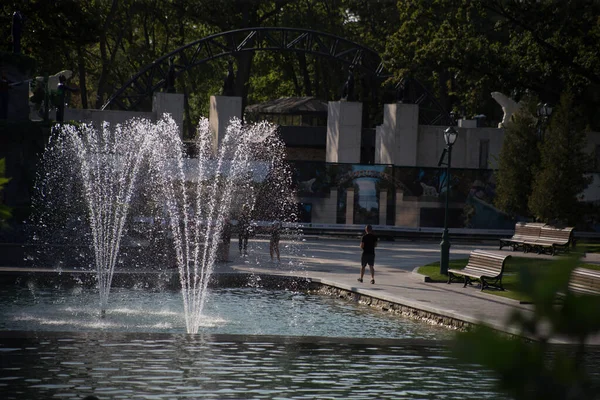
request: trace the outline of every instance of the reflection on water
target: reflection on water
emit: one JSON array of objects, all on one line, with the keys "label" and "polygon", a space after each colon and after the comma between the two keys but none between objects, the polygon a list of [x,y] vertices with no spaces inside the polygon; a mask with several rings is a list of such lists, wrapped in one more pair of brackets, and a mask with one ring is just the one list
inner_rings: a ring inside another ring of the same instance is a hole
[{"label": "reflection on water", "polygon": [[99,318],[96,291],[79,287],[61,290],[45,288],[8,286],[0,287],[0,399],[56,398],[77,399],[93,393],[101,399],[196,399],[200,398],[217,399],[312,399],[316,398],[367,399],[426,398],[460,399],[499,398],[493,389],[494,379],[490,373],[477,366],[462,366],[444,351],[443,340],[451,337],[451,331],[394,316],[339,299],[282,290],[275,291],[252,288],[214,290],[207,304],[203,326],[198,335],[185,334],[185,324],[179,293],[134,289],[114,288],[105,318]]},{"label": "reflection on water", "polygon": [[400,398],[429,399],[460,399],[503,398],[493,389],[494,379],[490,373],[474,365],[460,365],[436,342],[414,343],[408,340],[343,339],[258,336],[91,333],[42,333],[2,332],[0,336],[0,351],[2,358],[0,397],[4,399],[49,398],[81,398],[92,393],[102,399],[175,399],[238,399],[242,398],[265,399],[396,399]]},{"label": "reflection on water", "polygon": [[[442,328],[376,311],[368,307],[333,298],[283,290],[274,291],[255,288],[219,289],[212,292],[205,309],[200,332],[226,334],[343,337],[446,339],[451,338],[452,332]],[[78,287],[66,290],[43,288],[10,286],[0,288],[0,330],[41,331],[85,331],[144,332],[181,333],[186,332],[180,293],[165,291],[161,292],[142,289],[113,288],[105,318],[100,318],[97,302],[97,294],[94,290]]]}]

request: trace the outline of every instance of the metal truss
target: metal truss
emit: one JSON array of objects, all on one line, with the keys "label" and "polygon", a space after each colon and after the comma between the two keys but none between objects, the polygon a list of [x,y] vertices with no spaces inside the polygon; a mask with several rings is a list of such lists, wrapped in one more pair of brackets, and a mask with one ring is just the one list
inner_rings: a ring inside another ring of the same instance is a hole
[{"label": "metal truss", "polygon": [[311,54],[335,59],[343,63],[361,70],[365,73],[380,78],[384,78],[383,65],[380,56],[374,51],[356,43],[331,34],[310,30],[293,28],[264,27],[235,30],[212,35],[187,44],[163,56],[141,70],[112,95],[101,109],[114,108],[124,110],[137,110],[152,97],[153,93],[165,87],[169,68],[169,59],[173,58],[178,61],[173,65],[176,77],[194,67],[217,58],[235,55],[244,52],[267,51],[288,51]]},{"label": "metal truss", "polygon": [[[101,110],[114,109],[137,111],[149,108],[153,93],[166,88],[170,65],[169,60],[173,60],[171,76],[176,78],[190,69],[218,58],[232,56],[244,52],[267,51],[281,51],[303,53],[334,59],[378,80],[383,81],[390,76],[384,69],[381,57],[373,50],[335,35],[306,29],[278,27],[260,27],[234,30],[211,35],[187,44],[161,57],[143,68],[112,95],[103,106]],[[419,105],[419,123],[427,125],[455,125],[454,121],[429,91],[415,79],[409,79],[396,85],[397,93],[402,92],[397,100]]]},{"label": "metal truss", "polygon": [[409,104],[415,104],[419,105],[419,125],[439,125],[450,126],[457,125],[454,116],[448,113],[435,97],[417,80],[413,78],[406,78],[396,85],[396,96],[398,101]]}]

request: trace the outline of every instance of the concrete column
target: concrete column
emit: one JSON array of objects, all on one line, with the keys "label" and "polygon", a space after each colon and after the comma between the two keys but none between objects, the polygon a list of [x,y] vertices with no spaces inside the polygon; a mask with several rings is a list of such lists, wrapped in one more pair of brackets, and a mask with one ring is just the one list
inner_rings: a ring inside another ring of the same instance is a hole
[{"label": "concrete column", "polygon": [[326,217],[325,223],[335,224],[337,222],[338,188],[336,187],[330,187],[330,195],[328,199],[325,200],[327,205],[326,210],[327,210],[325,215]]},{"label": "concrete column", "polygon": [[420,226],[420,210],[419,205],[417,201],[405,201],[404,196],[404,192],[401,190],[396,190],[396,205],[395,226],[399,226],[410,227],[416,228]]},{"label": "concrete column", "polygon": [[379,225],[386,225],[387,217],[387,195],[388,193],[386,189],[380,191],[379,204]]},{"label": "concrete column", "polygon": [[242,98],[233,96],[211,96],[210,99],[209,124],[213,135],[213,152],[216,154],[218,148],[226,132],[227,127],[231,119],[234,118],[242,119]]},{"label": "concrete column", "polygon": [[346,224],[353,224],[354,222],[354,188],[348,188],[346,191]]},{"label": "concrete column", "polygon": [[326,162],[333,163],[360,163],[360,155],[362,124],[362,103],[357,102],[337,101],[328,103],[327,139],[326,146]]},{"label": "concrete column", "polygon": [[419,106],[415,104],[394,103],[384,105],[384,121],[382,127],[379,132],[381,136],[379,140],[380,149],[376,149],[376,153],[380,154],[381,163],[405,166],[417,166],[418,142],[418,120]]},{"label": "concrete column", "polygon": [[354,188],[348,188],[346,194],[346,215],[345,224],[353,224],[354,222]]},{"label": "concrete column", "polygon": [[183,136],[183,126],[184,104],[184,95],[179,93],[175,93],[155,92],[153,96],[152,110],[155,115],[156,120],[162,119],[163,114],[169,114],[171,116],[178,126],[180,136]]}]

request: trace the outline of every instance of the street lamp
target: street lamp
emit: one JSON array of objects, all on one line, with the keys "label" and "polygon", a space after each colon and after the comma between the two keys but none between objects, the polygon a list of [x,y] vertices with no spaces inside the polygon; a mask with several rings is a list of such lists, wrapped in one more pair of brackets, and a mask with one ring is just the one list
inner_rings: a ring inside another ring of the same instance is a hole
[{"label": "street lamp", "polygon": [[442,236],[442,241],[440,244],[441,249],[440,270],[440,274],[447,275],[448,273],[450,243],[448,239],[448,215],[450,191],[450,178],[451,160],[452,148],[458,136],[458,132],[454,127],[450,126],[444,132],[444,138],[446,145],[445,153],[446,151],[448,155],[446,166],[446,194],[445,205],[444,228]]},{"label": "street lamp", "polygon": [[552,113],[553,108],[546,103],[539,103],[537,111],[538,121],[538,139],[543,141],[543,137],[547,123]]}]

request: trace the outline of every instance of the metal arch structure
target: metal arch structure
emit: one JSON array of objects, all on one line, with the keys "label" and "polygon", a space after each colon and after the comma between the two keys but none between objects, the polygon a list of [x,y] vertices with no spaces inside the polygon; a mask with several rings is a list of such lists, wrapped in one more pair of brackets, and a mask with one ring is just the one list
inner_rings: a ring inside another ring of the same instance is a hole
[{"label": "metal arch structure", "polygon": [[395,86],[396,94],[396,100],[405,103],[419,105],[419,125],[434,125],[455,126],[456,122],[455,117],[452,113],[448,113],[435,97],[431,94],[429,90],[417,80],[413,78],[405,78]]},{"label": "metal arch structure", "polygon": [[244,52],[265,51],[288,51],[306,53],[335,59],[377,78],[386,78],[381,57],[373,50],[353,42],[334,35],[317,31],[297,28],[271,27],[261,27],[234,30],[211,35],[187,44],[163,56],[141,70],[112,95],[101,109],[114,108],[124,110],[137,110],[144,100],[152,97],[153,93],[166,86],[169,67],[169,58],[178,57],[178,62],[174,65],[176,77],[194,67],[217,58],[238,54]]},{"label": "metal arch structure", "polygon": [[[130,79],[107,100],[101,109],[139,110],[144,102],[152,98],[153,93],[166,87],[169,74],[169,60],[178,56],[178,62],[173,65],[175,78],[190,69],[217,58],[230,56],[244,52],[265,51],[287,51],[312,54],[337,60],[381,81],[391,76],[384,69],[381,57],[374,50],[332,34],[307,29],[278,27],[260,27],[234,30],[211,35],[187,44],[165,55],[146,66]],[[419,123],[423,125],[456,125],[454,118],[446,111],[432,94],[416,79],[407,78],[395,86],[396,100],[419,105]]]}]

